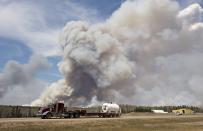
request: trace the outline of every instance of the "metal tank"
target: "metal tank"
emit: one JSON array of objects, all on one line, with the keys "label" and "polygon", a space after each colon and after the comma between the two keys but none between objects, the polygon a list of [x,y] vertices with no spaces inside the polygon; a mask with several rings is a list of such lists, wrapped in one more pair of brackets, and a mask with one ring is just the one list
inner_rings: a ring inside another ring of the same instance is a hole
[{"label": "metal tank", "polygon": [[106,114],[110,113],[108,114],[114,114],[118,116],[122,115],[121,114],[121,109],[119,105],[114,103],[104,103],[102,106],[102,113],[108,113]]}]

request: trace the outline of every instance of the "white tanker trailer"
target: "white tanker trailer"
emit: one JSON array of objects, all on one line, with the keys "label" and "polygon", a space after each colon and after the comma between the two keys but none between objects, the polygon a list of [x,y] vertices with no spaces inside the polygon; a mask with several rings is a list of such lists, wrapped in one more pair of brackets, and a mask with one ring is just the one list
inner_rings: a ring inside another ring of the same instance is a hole
[{"label": "white tanker trailer", "polygon": [[106,116],[110,116],[114,117],[117,116],[117,117],[121,115],[121,109],[119,105],[114,103],[104,103],[102,106],[102,110],[101,110],[103,114],[106,114]]}]

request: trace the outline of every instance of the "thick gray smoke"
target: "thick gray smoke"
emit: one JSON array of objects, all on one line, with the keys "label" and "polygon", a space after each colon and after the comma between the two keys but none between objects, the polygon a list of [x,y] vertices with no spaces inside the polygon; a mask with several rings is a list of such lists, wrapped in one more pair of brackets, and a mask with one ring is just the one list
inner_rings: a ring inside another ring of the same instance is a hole
[{"label": "thick gray smoke", "polygon": [[59,64],[59,68],[65,79],[52,84],[37,100],[32,103],[32,105],[45,105],[60,100],[65,100],[66,104],[77,105],[86,105],[92,102],[103,101],[114,101],[118,103],[122,103],[146,105],[177,105],[181,104],[196,105],[202,105],[203,81],[203,28],[202,18],[203,10],[199,4],[193,4],[185,9],[181,10],[178,3],[172,0],[133,0],[124,2],[118,10],[114,12],[110,18],[105,22],[92,25],[82,21],[76,21],[70,22],[66,25],[61,33],[60,41],[62,49],[63,59]]},{"label": "thick gray smoke", "polygon": [[5,66],[5,67],[0,75],[0,98],[4,96],[8,91],[18,86],[24,87],[25,88],[33,85],[33,84],[35,85],[40,82],[36,79],[35,78],[35,74],[39,71],[43,69],[47,68],[50,66],[47,60],[44,58],[38,55],[33,55],[27,64],[21,64],[15,61],[9,61]]}]

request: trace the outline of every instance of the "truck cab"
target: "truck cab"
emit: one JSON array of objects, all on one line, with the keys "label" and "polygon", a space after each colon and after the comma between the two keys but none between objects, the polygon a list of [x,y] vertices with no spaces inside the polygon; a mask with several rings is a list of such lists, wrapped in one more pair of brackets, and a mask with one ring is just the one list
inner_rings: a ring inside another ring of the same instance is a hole
[{"label": "truck cab", "polygon": [[41,116],[42,119],[48,119],[52,117],[62,117],[62,112],[63,114],[65,109],[64,107],[64,103],[62,102],[57,102],[59,103],[49,105],[46,107],[41,107],[39,110],[37,115],[40,116]]}]

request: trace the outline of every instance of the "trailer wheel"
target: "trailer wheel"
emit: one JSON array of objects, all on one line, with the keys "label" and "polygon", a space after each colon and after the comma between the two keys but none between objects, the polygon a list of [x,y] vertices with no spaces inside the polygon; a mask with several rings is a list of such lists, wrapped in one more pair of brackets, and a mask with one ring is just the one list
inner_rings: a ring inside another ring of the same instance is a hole
[{"label": "trailer wheel", "polygon": [[70,114],[66,113],[64,116],[64,118],[69,118],[70,116]]},{"label": "trailer wheel", "polygon": [[72,113],[70,113],[69,116],[69,118],[73,118],[74,117]]},{"label": "trailer wheel", "polygon": [[76,113],[75,113],[74,117],[77,118],[81,117],[80,116],[80,114]]}]

